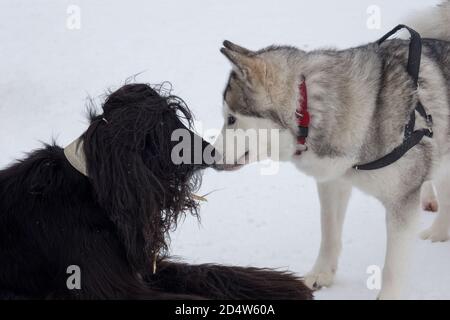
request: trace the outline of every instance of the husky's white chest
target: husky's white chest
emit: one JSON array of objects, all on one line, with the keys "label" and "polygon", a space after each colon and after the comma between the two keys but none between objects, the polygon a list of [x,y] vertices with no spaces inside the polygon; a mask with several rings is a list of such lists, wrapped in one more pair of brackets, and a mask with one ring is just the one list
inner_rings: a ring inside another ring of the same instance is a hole
[{"label": "husky's white chest", "polygon": [[345,175],[345,174],[351,166],[351,160],[341,157],[319,157],[311,151],[307,151],[299,155],[293,155],[292,160],[293,164],[302,172],[313,177],[318,181],[325,181],[337,179]]}]

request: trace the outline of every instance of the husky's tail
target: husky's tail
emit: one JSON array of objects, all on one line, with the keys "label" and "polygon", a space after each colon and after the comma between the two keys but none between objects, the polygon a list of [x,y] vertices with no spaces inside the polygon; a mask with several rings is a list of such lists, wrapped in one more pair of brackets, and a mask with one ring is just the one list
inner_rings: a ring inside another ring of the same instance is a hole
[{"label": "husky's tail", "polygon": [[443,40],[450,41],[450,0],[444,0],[442,3],[423,12],[418,13],[413,16],[407,24],[409,25],[420,33],[422,37],[427,38],[431,38]]}]

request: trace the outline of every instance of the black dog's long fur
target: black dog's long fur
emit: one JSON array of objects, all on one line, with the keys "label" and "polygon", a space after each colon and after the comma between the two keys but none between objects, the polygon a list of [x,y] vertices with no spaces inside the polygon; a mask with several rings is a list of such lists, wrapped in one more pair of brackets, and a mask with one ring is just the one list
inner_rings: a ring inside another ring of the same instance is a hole
[{"label": "black dog's long fur", "polygon": [[[89,179],[75,170],[67,160],[62,149],[55,145],[48,145],[0,172],[0,298],[7,299],[216,299],[309,299],[313,296],[300,279],[288,273],[254,268],[228,267],[216,265],[190,265],[174,262],[167,258],[168,232],[176,226],[180,216],[189,213],[197,216],[197,202],[191,197],[199,183],[198,172],[208,165],[175,165],[171,160],[171,150],[175,143],[170,139],[174,129],[185,128],[179,117],[191,120],[191,113],[179,98],[162,94],[145,84],[126,85],[110,95],[103,104],[103,113],[98,115],[92,113],[90,125],[83,137]],[[69,290],[66,285],[69,265],[78,265],[81,270],[81,289]],[[157,272],[152,274],[153,259],[157,259]],[[193,138],[199,137],[192,133]]]}]

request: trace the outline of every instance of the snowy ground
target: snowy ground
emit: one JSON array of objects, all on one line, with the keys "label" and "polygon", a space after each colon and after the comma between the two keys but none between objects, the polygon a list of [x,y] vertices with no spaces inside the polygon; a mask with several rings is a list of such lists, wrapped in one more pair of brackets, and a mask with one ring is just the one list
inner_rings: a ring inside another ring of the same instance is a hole
[{"label": "snowy ground", "polygon": [[[155,83],[170,79],[176,93],[187,101],[205,128],[218,128],[221,124],[221,93],[225,83],[229,65],[218,51],[223,40],[229,39],[254,49],[271,44],[291,44],[307,49],[329,46],[343,48],[374,40],[403,20],[408,13],[435,4],[435,0],[361,0],[269,1],[265,0],[185,1],[27,0],[0,0],[0,168],[27,151],[54,137],[63,145],[77,137],[85,128],[84,105],[87,94],[99,98],[106,88],[116,88],[132,75],[142,72],[137,81]],[[233,173],[206,172],[201,193],[221,189],[208,197],[209,202],[202,206],[202,225],[190,218],[173,234],[173,253],[193,262],[206,262],[286,268],[302,275],[312,266],[319,244],[319,207],[314,182],[295,170],[292,165],[281,165],[279,175],[262,176],[257,164]],[[378,202],[356,191],[352,198],[345,227],[344,250],[335,286],[317,293],[317,299],[374,299],[377,293],[366,288],[366,268],[371,265],[382,265],[384,258],[385,230],[383,209]],[[414,245],[415,258],[410,267],[408,298],[420,299],[450,299],[450,243],[434,244],[417,239]],[[71,30],[66,27],[67,9],[72,3],[81,9],[81,30]],[[371,30],[366,27],[367,7],[377,5],[381,10],[381,30]],[[422,228],[431,224],[434,215],[423,213],[421,221]]]}]

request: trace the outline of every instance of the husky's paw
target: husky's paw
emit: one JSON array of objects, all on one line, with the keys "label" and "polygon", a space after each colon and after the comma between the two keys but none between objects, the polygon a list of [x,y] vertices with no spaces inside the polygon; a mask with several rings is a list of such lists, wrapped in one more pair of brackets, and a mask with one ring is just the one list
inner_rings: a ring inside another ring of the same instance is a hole
[{"label": "husky's paw", "polygon": [[426,200],[422,200],[422,208],[424,211],[433,212],[438,212],[439,207],[438,200],[436,199],[428,199]]},{"label": "husky's paw", "polygon": [[433,226],[429,228],[420,233],[420,235],[421,239],[426,240],[430,240],[433,242],[445,242],[449,240],[449,236],[448,231],[444,228],[437,228]]},{"label": "husky's paw", "polygon": [[311,289],[314,290],[318,290],[322,288],[323,287],[329,287],[333,284],[335,275],[335,272],[331,271],[312,271],[305,275],[304,277],[304,281],[307,286]]}]

